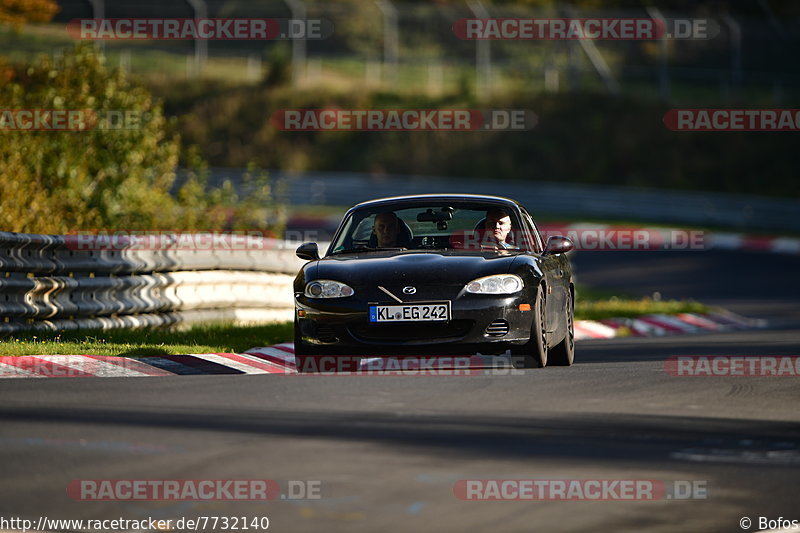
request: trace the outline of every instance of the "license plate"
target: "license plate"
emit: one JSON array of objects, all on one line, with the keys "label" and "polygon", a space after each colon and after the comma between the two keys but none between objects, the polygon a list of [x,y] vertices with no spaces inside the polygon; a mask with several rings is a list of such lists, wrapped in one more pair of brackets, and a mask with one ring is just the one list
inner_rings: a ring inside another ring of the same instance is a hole
[{"label": "license plate", "polygon": [[370,305],[369,309],[370,313],[370,322],[376,323],[383,322],[421,322],[444,321],[450,320],[450,301],[445,301],[441,302],[433,302],[408,304],[376,305]]}]

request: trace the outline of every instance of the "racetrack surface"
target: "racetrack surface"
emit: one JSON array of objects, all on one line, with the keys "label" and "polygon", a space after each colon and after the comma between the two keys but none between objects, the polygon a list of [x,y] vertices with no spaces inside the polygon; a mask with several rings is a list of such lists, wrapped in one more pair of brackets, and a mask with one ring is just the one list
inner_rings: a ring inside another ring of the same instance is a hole
[{"label": "racetrack surface", "polygon": [[601,252],[579,252],[574,255],[573,262],[579,282],[596,288],[619,289],[636,296],[648,296],[657,290],[664,299],[693,299],[711,305],[718,305],[747,317],[768,319],[774,326],[790,326],[800,324],[800,281],[797,274],[800,270],[800,255],[780,255],[767,253],[732,251],[644,252],[638,251],[605,251]]},{"label": "racetrack surface", "polygon": [[[77,380],[7,380],[0,385],[0,472],[0,516],[67,518],[173,518],[208,515],[270,516],[272,531],[740,531],[740,517],[799,518],[796,491],[800,469],[800,388],[796,377],[673,377],[664,371],[664,360],[672,355],[799,355],[797,257],[719,252],[674,254],[607,252],[576,256],[581,282],[644,294],[659,290],[665,298],[685,296],[726,305],[734,312],[778,322],[774,329],[675,337],[613,339],[581,342],[575,367],[525,371],[522,375],[474,376],[205,376]],[[67,484],[78,479],[274,479],[283,487],[287,480],[321,480],[321,500],[257,502],[82,502],[66,496]],[[506,478],[684,480],[706,482],[706,499],[646,501],[461,501],[453,495],[458,480]],[[757,278],[755,267],[768,263],[768,276]],[[722,272],[709,267],[733,263],[737,265]]]}]

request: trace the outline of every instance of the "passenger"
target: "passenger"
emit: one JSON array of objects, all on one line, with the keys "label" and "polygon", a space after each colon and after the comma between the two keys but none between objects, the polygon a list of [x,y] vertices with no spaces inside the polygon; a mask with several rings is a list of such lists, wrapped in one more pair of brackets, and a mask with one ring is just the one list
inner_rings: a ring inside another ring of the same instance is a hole
[{"label": "passenger", "polygon": [[484,227],[486,233],[484,239],[502,249],[513,248],[514,246],[506,241],[512,228],[510,213],[506,210],[502,208],[493,208],[487,211]]}]

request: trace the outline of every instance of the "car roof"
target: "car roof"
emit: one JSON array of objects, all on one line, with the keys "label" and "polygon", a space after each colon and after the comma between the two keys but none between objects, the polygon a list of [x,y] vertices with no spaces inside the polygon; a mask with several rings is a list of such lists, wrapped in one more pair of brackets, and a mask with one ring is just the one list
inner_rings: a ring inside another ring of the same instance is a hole
[{"label": "car roof", "polygon": [[448,201],[485,201],[495,203],[499,203],[510,204],[518,208],[522,206],[514,200],[508,198],[488,195],[466,194],[451,194],[433,194],[411,195],[382,198],[360,203],[354,206],[349,210],[372,206],[376,206],[389,203],[408,202],[419,200]]}]

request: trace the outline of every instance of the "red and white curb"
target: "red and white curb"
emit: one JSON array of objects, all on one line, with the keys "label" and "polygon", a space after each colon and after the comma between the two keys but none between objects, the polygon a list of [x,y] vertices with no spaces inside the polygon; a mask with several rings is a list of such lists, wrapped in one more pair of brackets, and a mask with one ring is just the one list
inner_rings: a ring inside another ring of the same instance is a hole
[{"label": "red and white curb", "polygon": [[232,353],[168,355],[157,357],[130,358],[126,357],[107,357],[84,355],[16,356],[0,357],[0,378],[95,377],[141,377],[152,376],[240,374],[278,374],[295,373],[293,345],[290,343],[271,347],[256,349],[251,353],[238,354]]},{"label": "red and white curb", "polygon": [[706,314],[684,313],[673,315],[654,314],[631,318],[613,318],[596,321],[592,320],[575,320],[575,340],[616,338],[619,337],[646,337],[688,334],[714,331],[719,332],[760,328],[767,326],[764,321],[748,319],[726,311],[720,311]]},{"label": "red and white curb", "polygon": [[795,255],[800,254],[800,238],[782,237],[768,237],[729,233],[712,233],[708,235],[711,249],[751,251],[756,252],[765,252]]},{"label": "red and white curb", "polygon": [[[227,353],[170,355],[138,358],[82,355],[0,356],[0,378],[108,377],[134,377],[192,375],[209,375],[296,374],[294,347],[291,342],[272,346],[253,348],[241,354]],[[634,318],[619,318],[596,321],[579,320],[575,322],[575,340],[600,339],[630,336],[643,337],[751,329],[765,326],[762,322],[750,320],[725,311],[706,314],[650,315]],[[442,358],[445,364],[463,370],[511,365],[509,357],[486,356],[478,355]],[[420,363],[418,368],[408,365],[406,361],[394,365],[390,362],[382,366],[374,364],[382,358],[362,359],[360,370],[426,370],[425,363]],[[434,365],[435,370],[448,370],[444,366]]]},{"label": "red and white curb", "polygon": [[147,364],[142,360],[123,357],[83,355],[42,355],[40,356],[12,356],[0,357],[0,378],[17,377],[29,377],[33,378],[48,377],[137,377],[174,375],[171,373]]}]

